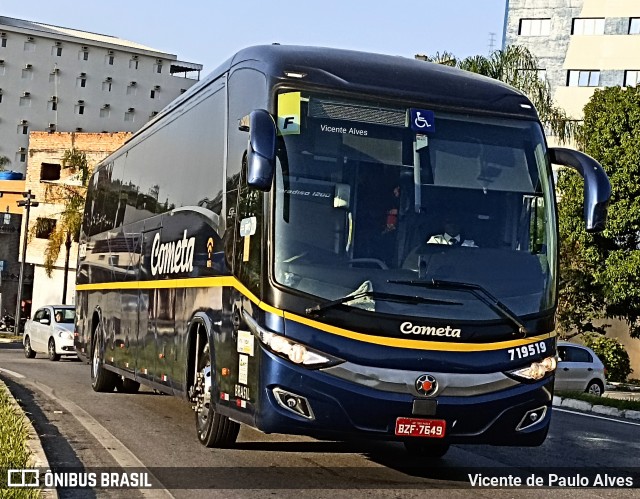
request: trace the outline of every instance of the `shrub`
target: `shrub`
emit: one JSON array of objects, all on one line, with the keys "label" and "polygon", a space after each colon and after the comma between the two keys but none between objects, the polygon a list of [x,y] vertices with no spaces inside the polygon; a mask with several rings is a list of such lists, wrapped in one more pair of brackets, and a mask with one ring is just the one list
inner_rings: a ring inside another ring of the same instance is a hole
[{"label": "shrub", "polygon": [[606,367],[608,381],[620,382],[624,382],[632,371],[629,356],[624,346],[618,340],[597,334],[592,333],[583,335],[583,340],[585,345],[594,351]]}]

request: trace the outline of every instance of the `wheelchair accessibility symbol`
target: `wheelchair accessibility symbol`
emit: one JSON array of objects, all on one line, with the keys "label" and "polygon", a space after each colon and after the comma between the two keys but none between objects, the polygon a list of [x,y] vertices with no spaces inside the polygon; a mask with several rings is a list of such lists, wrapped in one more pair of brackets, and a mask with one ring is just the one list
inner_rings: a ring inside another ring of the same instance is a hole
[{"label": "wheelchair accessibility symbol", "polygon": [[435,133],[435,119],[434,112],[432,111],[420,109],[410,109],[410,113],[411,127],[414,131],[422,133]]}]

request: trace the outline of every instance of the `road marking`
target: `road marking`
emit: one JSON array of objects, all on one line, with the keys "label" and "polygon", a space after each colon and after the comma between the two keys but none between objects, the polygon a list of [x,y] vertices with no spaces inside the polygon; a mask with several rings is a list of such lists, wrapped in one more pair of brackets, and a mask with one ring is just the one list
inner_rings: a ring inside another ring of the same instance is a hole
[{"label": "road marking", "polygon": [[0,372],[6,373],[6,374],[15,378],[22,379],[26,378],[25,377],[25,376],[21,374],[11,370],[3,368],[0,368]]},{"label": "road marking", "polygon": [[636,426],[640,426],[640,423],[617,419],[607,417],[586,413],[585,413],[564,409],[554,407],[553,409],[554,413],[556,411],[579,415],[587,417],[590,417],[604,420],[616,422],[624,424]]},{"label": "road marking", "polygon": [[[36,381],[27,382],[25,383],[32,385],[59,404],[70,414],[94,437],[122,468],[148,468],[125,445],[88,413],[72,401],[66,400],[57,396],[52,388]],[[174,499],[174,496],[166,489],[136,489],[144,497],[152,499],[159,499],[163,497],[167,499]],[[18,377],[24,378],[24,376],[17,373]],[[155,478],[152,472],[148,474]],[[162,485],[160,481],[156,479],[157,483]],[[0,368],[1,371],[7,371],[4,369]]]}]

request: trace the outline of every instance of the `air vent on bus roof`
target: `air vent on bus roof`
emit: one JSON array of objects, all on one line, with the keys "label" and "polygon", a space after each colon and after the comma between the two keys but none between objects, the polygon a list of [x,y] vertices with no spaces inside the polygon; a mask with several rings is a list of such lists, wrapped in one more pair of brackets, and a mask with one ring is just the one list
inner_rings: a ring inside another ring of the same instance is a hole
[{"label": "air vent on bus roof", "polygon": [[309,116],[315,118],[338,119],[391,126],[402,127],[406,126],[406,113],[404,110],[392,109],[338,102],[312,98],[309,105]]}]

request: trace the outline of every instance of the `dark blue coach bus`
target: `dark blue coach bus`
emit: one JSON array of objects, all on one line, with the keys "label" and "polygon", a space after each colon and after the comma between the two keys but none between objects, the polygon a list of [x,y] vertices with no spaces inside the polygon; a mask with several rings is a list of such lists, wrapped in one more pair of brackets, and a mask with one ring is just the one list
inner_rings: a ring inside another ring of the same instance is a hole
[{"label": "dark blue coach bus", "polygon": [[[599,163],[578,151],[548,148],[535,109],[524,95],[500,82],[451,68],[410,59],[332,49],[273,45],[245,48],[172,103],[95,169],[88,189],[78,263],[76,349],[90,365],[94,391],[137,391],[141,384],[184,398],[193,405],[198,439],[208,447],[232,446],[243,423],[268,433],[304,434],[321,438],[369,437],[403,441],[409,451],[439,457],[453,444],[541,445],[549,429],[556,354],[554,316],[557,301],[558,241],[552,163],[573,167],[585,177],[585,223],[592,232],[604,228],[610,185]],[[463,232],[454,240],[446,232],[453,223]]]}]

